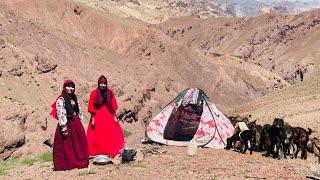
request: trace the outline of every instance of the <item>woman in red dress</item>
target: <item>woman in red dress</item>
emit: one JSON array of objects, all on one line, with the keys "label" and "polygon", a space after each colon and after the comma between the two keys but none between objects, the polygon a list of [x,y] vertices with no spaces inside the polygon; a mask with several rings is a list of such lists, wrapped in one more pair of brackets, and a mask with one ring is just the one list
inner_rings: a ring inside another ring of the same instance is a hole
[{"label": "woman in red dress", "polygon": [[75,94],[74,95],[75,87],[74,82],[70,80],[66,80],[63,85],[63,90],[61,94],[57,99],[52,105],[52,110],[51,115],[58,120],[58,123],[55,134],[53,148],[53,156],[54,170],[58,171],[63,170],[68,170],[76,168],[85,168],[89,165],[88,157],[89,159],[87,141],[84,129],[80,118],[82,115],[79,103]]},{"label": "woman in red dress", "polygon": [[114,157],[120,153],[121,149],[123,149],[125,144],[123,132],[121,127],[119,123],[117,122],[115,117],[117,108],[118,108],[116,98],[111,90],[107,86],[107,80],[105,76],[101,75],[98,80],[98,87],[91,92],[89,101],[88,106],[88,111],[91,115],[90,121],[88,125],[87,135],[89,151],[89,156],[102,155],[108,155]]}]

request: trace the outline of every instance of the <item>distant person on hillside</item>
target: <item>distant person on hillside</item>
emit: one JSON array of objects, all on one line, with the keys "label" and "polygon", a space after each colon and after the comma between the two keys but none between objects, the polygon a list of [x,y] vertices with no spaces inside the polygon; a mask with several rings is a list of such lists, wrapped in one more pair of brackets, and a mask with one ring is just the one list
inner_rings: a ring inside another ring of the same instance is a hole
[{"label": "distant person on hillside", "polygon": [[116,112],[118,108],[116,98],[112,90],[108,88],[107,84],[107,80],[105,76],[101,75],[98,80],[98,87],[93,90],[90,94],[88,105],[88,111],[91,115],[90,121],[88,125],[87,135],[89,151],[89,156],[103,155],[107,155],[113,157],[119,154],[122,149],[123,149],[125,144],[124,139],[123,131],[120,125],[116,120]]},{"label": "distant person on hillside", "polygon": [[87,141],[84,129],[80,118],[82,114],[80,108],[79,102],[75,94],[75,86],[74,82],[70,80],[66,80],[63,85],[63,89],[61,95],[57,99],[52,105],[52,110],[51,115],[58,120],[58,123],[55,134],[53,148],[53,156],[54,170],[58,171],[63,170],[68,170],[76,168],[85,168],[89,165],[88,157],[89,159]]}]

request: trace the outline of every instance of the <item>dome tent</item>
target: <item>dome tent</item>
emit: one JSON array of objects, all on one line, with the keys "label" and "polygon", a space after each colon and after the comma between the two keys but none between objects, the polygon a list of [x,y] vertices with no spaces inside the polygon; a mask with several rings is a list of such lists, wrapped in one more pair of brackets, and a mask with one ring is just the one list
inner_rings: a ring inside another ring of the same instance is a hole
[{"label": "dome tent", "polygon": [[[176,97],[155,116],[150,121],[146,129],[146,134],[150,140],[163,144],[178,146],[187,146],[190,141],[195,141],[198,146],[220,149],[224,148],[227,138],[233,135],[233,131],[234,129],[229,119],[219,111],[213,103],[210,103],[207,96],[203,90],[195,88],[189,88],[179,93]],[[196,125],[190,128],[191,129],[188,135],[192,134],[191,138],[187,138],[183,139],[178,131],[186,131],[188,128],[180,127],[187,121],[194,121],[195,123],[187,122],[187,123]],[[198,117],[193,115],[197,112],[188,113],[184,110],[180,110],[191,105],[194,107],[200,107],[201,110]],[[195,118],[184,118],[187,113],[190,117],[197,117]],[[177,134],[181,136],[178,138],[173,136]],[[181,118],[185,121],[180,122]],[[178,116],[178,112],[182,112]],[[171,130],[171,133],[167,133]],[[169,127],[174,126],[176,127]]]}]

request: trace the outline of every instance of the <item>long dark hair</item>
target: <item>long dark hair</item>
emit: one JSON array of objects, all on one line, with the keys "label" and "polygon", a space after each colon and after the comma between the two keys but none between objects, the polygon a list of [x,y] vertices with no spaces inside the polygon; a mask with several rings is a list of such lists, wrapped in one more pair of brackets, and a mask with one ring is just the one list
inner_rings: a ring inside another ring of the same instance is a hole
[{"label": "long dark hair", "polygon": [[107,78],[103,75],[101,75],[98,80],[98,88],[100,92],[102,99],[101,98],[102,102],[101,103],[103,104],[107,104],[108,100],[108,96],[107,91],[108,87],[106,85],[106,88],[105,89],[101,89],[100,87],[100,83],[105,83],[107,85]]},{"label": "long dark hair", "polygon": [[101,89],[100,87],[100,83],[105,83],[107,86],[107,80],[105,76],[103,75],[101,75],[98,80],[98,86],[97,88],[98,92],[95,97],[94,104],[96,108],[100,108],[104,105],[106,105],[110,113],[115,113],[115,111],[112,106],[111,101],[112,103],[113,94],[111,90],[109,88],[108,90],[108,85],[105,89]]}]

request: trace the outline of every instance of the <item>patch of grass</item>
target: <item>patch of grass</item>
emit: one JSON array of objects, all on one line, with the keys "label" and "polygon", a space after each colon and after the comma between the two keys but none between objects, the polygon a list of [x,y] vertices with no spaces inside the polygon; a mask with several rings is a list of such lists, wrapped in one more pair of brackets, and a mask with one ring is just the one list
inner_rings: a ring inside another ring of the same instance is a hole
[{"label": "patch of grass", "polygon": [[77,175],[82,176],[86,176],[92,174],[96,174],[96,172],[95,172],[90,168],[88,168],[83,171],[78,173],[80,174]]},{"label": "patch of grass", "polygon": [[32,157],[28,157],[21,160],[20,162],[23,166],[24,165],[30,166],[38,162],[42,163],[45,162],[51,162],[52,160],[52,154],[48,152],[46,153],[44,153],[40,155]]},{"label": "patch of grass", "polygon": [[38,162],[38,159],[34,158],[26,158],[22,160],[19,162],[23,165],[31,166],[32,165],[37,162]]},{"label": "patch of grass", "polygon": [[0,164],[0,176],[2,176],[6,175],[6,171],[16,166],[17,162],[18,162],[18,158],[13,158],[9,159],[1,163]]},{"label": "patch of grass", "polygon": [[132,133],[131,132],[124,129],[123,131],[124,133],[125,138],[126,138],[132,135]]},{"label": "patch of grass", "polygon": [[4,176],[5,175],[5,171],[6,169],[4,166],[0,166],[0,176]]},{"label": "patch of grass", "polygon": [[49,162],[53,161],[53,158],[51,153],[45,153],[41,155],[40,154],[39,158],[41,162]]},{"label": "patch of grass", "polygon": [[7,160],[1,163],[0,164],[0,176],[2,176],[6,175],[6,171],[15,167],[19,167],[19,165],[26,166],[30,166],[36,163],[52,162],[52,154],[48,152],[46,153],[40,154],[40,155],[23,158],[10,158]]}]

